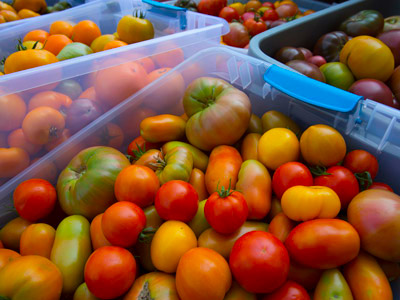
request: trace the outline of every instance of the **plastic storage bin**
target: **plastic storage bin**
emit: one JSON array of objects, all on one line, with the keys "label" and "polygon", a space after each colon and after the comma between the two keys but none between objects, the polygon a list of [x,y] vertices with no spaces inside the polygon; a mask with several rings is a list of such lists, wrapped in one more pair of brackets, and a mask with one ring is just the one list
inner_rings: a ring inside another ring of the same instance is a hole
[{"label": "plastic storage bin", "polygon": [[[103,33],[114,33],[118,22],[122,16],[132,13],[133,9],[139,8],[146,11],[147,17],[153,24],[155,29],[155,35],[154,39],[80,57],[3,76],[0,79],[0,97],[8,97],[12,94],[17,94],[25,101],[28,113],[30,99],[39,92],[55,90],[69,95],[74,101],[82,91],[94,86],[96,73],[129,61],[139,60],[143,64],[148,63],[151,67],[143,65],[150,72],[149,68],[173,67],[184,60],[202,49],[219,43],[221,35],[228,32],[228,24],[222,19],[179,9],[164,8],[161,4],[157,3],[153,6],[141,2],[106,0],[83,5],[73,14],[71,10],[57,14],[46,16],[31,23],[28,29],[23,24],[0,32],[0,52],[3,57],[15,49],[12,42],[34,29],[48,29],[50,24],[56,20],[66,20],[76,22],[86,19],[90,19],[98,24]],[[3,128],[0,132],[0,147],[8,147],[7,138],[13,129]],[[30,155],[30,161],[44,155],[51,148],[44,146],[38,153]],[[3,174],[0,178],[0,185],[15,175]],[[12,115],[11,111],[2,111],[2,115]],[[106,111],[111,105],[102,106],[102,112]],[[0,172],[6,168],[0,160]],[[124,87],[133,85],[128,81]],[[64,135],[60,130],[56,136]],[[23,123],[19,123],[20,128]]]},{"label": "plastic storage bin", "polygon": [[[188,59],[177,67],[170,73],[153,82],[100,117],[56,149],[43,157],[36,163],[0,188],[0,223],[7,221],[13,214],[6,208],[11,206],[12,192],[21,181],[44,175],[49,163],[63,161],[66,165],[71,157],[87,146],[86,141],[110,123],[119,124],[128,115],[131,119],[131,129],[126,135],[124,145],[119,149],[124,152],[128,143],[139,134],[139,123],[145,116],[149,108],[156,114],[164,113],[183,114],[181,98],[185,89],[177,89],[175,80],[178,72],[184,77],[186,87],[193,79],[203,76],[222,78],[245,92],[250,97],[253,113],[260,115],[269,110],[277,110],[290,116],[304,129],[312,124],[325,124],[335,127],[345,138],[348,149],[365,149],[374,154],[378,159],[380,167],[376,179],[388,183],[399,193],[400,159],[400,111],[391,109],[381,104],[368,100],[361,100],[354,95],[338,89],[319,87],[319,93],[313,94],[308,93],[307,88],[309,84],[313,84],[313,80],[270,64],[221,47],[202,51]],[[347,105],[337,109],[347,111],[343,112],[325,108],[333,97],[341,97]],[[400,282],[396,281],[393,286],[395,293],[394,299],[400,299]],[[282,79],[287,83],[286,87],[282,85]]]},{"label": "plastic storage bin", "polygon": [[337,30],[342,21],[354,14],[365,9],[374,9],[379,11],[386,17],[400,14],[400,1],[396,0],[387,0],[383,1],[375,0],[348,0],[350,1],[335,5],[327,9],[311,15],[306,18],[302,18],[289,23],[284,26],[279,26],[256,36],[251,40],[248,54],[254,57],[282,66],[284,65],[272,58],[278,50],[284,46],[305,47],[312,49],[319,38],[326,33]]}]

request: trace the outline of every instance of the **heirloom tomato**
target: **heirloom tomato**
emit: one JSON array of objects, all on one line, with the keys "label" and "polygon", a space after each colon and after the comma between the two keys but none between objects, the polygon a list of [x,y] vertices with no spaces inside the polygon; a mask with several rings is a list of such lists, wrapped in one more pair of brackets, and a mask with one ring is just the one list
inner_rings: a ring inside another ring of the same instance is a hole
[{"label": "heirloom tomato", "polygon": [[139,158],[141,153],[144,152],[144,153],[149,150],[161,148],[161,144],[159,143],[151,143],[146,141],[142,136],[139,136],[133,140],[128,146],[127,153],[129,155],[133,157],[131,158],[135,161]]},{"label": "heirloom tomato", "polygon": [[302,51],[297,48],[288,46],[284,47],[283,47],[275,54],[274,58],[279,61],[285,64],[290,61],[295,60],[305,60],[305,57]]},{"label": "heirloom tomato", "polygon": [[328,269],[340,266],[350,261],[356,257],[360,249],[360,238],[354,227],[347,222],[339,219],[317,219],[304,222],[296,226],[290,233],[285,242],[286,247],[292,259],[305,266],[321,269]]},{"label": "heirloom tomato", "polygon": [[282,165],[277,169],[275,171],[272,180],[272,188],[276,196],[281,199],[285,191],[291,187],[299,185],[305,186],[309,186],[313,185],[313,178],[311,173],[307,167],[303,164],[299,162],[289,162]]},{"label": "heirloom tomato", "polygon": [[196,191],[198,195],[198,199],[201,201],[208,198],[209,195],[206,188],[205,181],[205,174],[200,170],[196,168],[193,168],[189,181],[189,182],[193,187]]},{"label": "heirloom tomato", "polygon": [[244,14],[245,12],[245,5],[243,3],[239,2],[235,2],[233,3],[228,6],[233,8],[237,11],[240,16]]},{"label": "heirloom tomato", "polygon": [[173,115],[164,114],[146,118],[140,124],[140,134],[146,141],[154,143],[163,142],[167,142],[181,139],[185,136],[185,132],[186,122],[181,117]]},{"label": "heirloom tomato", "polygon": [[[202,77],[193,81],[186,90],[183,99],[184,110],[189,119],[186,125],[186,134],[187,138],[192,145],[202,150],[208,151],[219,145],[231,145],[238,141],[246,130],[250,121],[251,109],[251,105],[248,96],[240,90],[235,88],[222,79],[207,77]],[[224,132],[221,136],[220,132]]]},{"label": "heirloom tomato", "polygon": [[343,164],[344,167],[348,168],[351,172],[356,173],[361,173],[368,172],[372,180],[376,177],[379,167],[378,162],[375,156],[368,152],[364,150],[353,150],[348,153],[345,157]]},{"label": "heirloom tomato", "polygon": [[144,166],[151,169],[151,170],[156,171],[157,169],[157,163],[164,158],[163,155],[162,151],[155,149],[151,149],[145,152],[139,151],[136,152],[134,159],[135,157],[134,165],[143,166]]},{"label": "heirloom tomato", "polygon": [[85,281],[88,287],[89,291],[99,298],[104,299],[113,299],[119,297],[129,290],[135,279],[136,275],[136,261],[132,254],[127,250],[119,247],[111,246],[105,246],[94,251],[87,260],[84,270]]},{"label": "heirloom tomato", "polygon": [[198,3],[197,10],[198,8],[198,12],[210,15],[218,16],[219,12],[227,5],[227,0],[202,0]]},{"label": "heirloom tomato", "polygon": [[206,171],[208,163],[208,156],[203,152],[197,148],[187,143],[182,142],[178,141],[171,141],[173,142],[168,142],[163,145],[162,147],[162,151],[163,153],[167,153],[174,148],[179,147],[183,147],[187,149],[192,154],[193,160],[193,167],[199,169],[204,172]]},{"label": "heirloom tomato", "polygon": [[180,260],[177,268],[176,277],[176,287],[181,300],[202,300],[206,299],[213,300],[223,300],[225,295],[231,286],[232,280],[232,276],[227,262],[220,254],[210,249],[200,247],[189,250],[185,253]]},{"label": "heirloom tomato", "polygon": [[20,251],[21,255],[38,255],[50,259],[51,251],[54,243],[56,231],[53,227],[44,223],[30,224],[24,231],[21,236],[20,243]]},{"label": "heirloom tomato", "polygon": [[257,160],[258,156],[258,144],[261,137],[261,134],[257,133],[250,133],[245,136],[245,137],[242,142],[241,149],[241,155],[244,161],[252,159],[253,160]]},{"label": "heirloom tomato", "polygon": [[301,153],[306,162],[313,166],[323,166],[327,167],[335,165],[341,161],[342,161],[346,154],[346,144],[344,139],[340,133],[335,129],[329,126],[320,124],[309,127],[302,135],[300,139],[300,145]]},{"label": "heirloom tomato", "polygon": [[256,133],[261,134],[263,133],[262,122],[261,118],[254,114],[251,114],[251,115],[248,127],[246,132],[249,133]]},{"label": "heirloom tomato", "polygon": [[20,247],[20,240],[23,233],[28,226],[32,224],[31,222],[26,220],[19,217],[18,217],[14,219],[13,219],[6,224],[0,231],[0,240],[1,240],[4,247],[5,248],[11,249],[17,251],[19,251]]},{"label": "heirloom tomato", "polygon": [[191,221],[197,212],[198,208],[198,195],[196,191],[189,183],[179,180],[171,180],[160,187],[157,192],[155,198],[155,207],[158,214],[162,219],[167,220],[175,220],[185,222]]},{"label": "heirloom tomato", "polygon": [[352,292],[340,270],[335,268],[336,269],[330,269],[323,272],[314,292],[314,300],[328,300],[338,298],[336,299],[349,300],[353,300]]},{"label": "heirloom tomato", "polygon": [[155,174],[151,169],[145,166],[141,166],[135,164],[127,167],[122,170],[118,175],[115,181],[114,190],[115,196],[118,201],[128,201],[133,203],[137,205],[142,208],[146,207],[153,204],[158,188],[159,190],[160,183],[157,176]]},{"label": "heirloom tomato", "polygon": [[145,19],[143,14],[141,13],[134,15],[127,15],[121,18],[119,22],[117,27],[117,31],[119,39],[129,44],[135,43],[147,40],[154,38],[154,29],[153,25],[149,20]]},{"label": "heirloom tomato", "polygon": [[10,131],[16,129],[20,127],[25,116],[27,109],[26,105],[23,99],[19,95],[15,94],[11,94],[0,97],[0,131]]},{"label": "heirloom tomato", "polygon": [[37,221],[42,218],[46,217],[52,211],[57,200],[57,196],[56,189],[48,181],[41,179],[29,179],[19,184],[15,190],[13,194],[14,206],[21,217],[29,221],[33,222]]},{"label": "heirloom tomato", "polygon": [[268,28],[264,21],[257,16],[254,18],[246,20],[243,24],[247,29],[250,35],[253,36],[254,36],[267,30]]},{"label": "heirloom tomato", "polygon": [[241,191],[247,203],[248,209],[248,219],[254,219],[259,220],[264,218],[269,213],[271,206],[271,178],[267,169],[258,160],[245,160],[241,166],[238,175],[238,180],[236,185],[237,189]]},{"label": "heirloom tomato", "polygon": [[6,265],[16,259],[22,256],[17,252],[9,249],[5,249],[1,248],[0,251],[0,270]]},{"label": "heirloom tomato", "polygon": [[400,29],[400,16],[392,16],[384,19],[384,25],[383,32],[385,32],[393,30]]},{"label": "heirloom tomato", "polygon": [[262,7],[262,3],[260,1],[256,0],[252,0],[248,1],[245,5],[245,10],[248,11],[256,11],[260,8]]},{"label": "heirloom tomato", "polygon": [[343,21],[340,26],[340,30],[343,31],[350,36],[354,37],[362,35],[371,36],[375,36],[383,30],[384,24],[384,19],[382,15],[379,11],[375,10],[363,10]]},{"label": "heirloom tomato", "polygon": [[156,232],[151,243],[151,259],[155,267],[159,270],[168,273],[175,273],[179,262],[183,254],[189,250],[197,247],[197,240],[195,235],[188,225],[182,222],[170,220],[162,224]]},{"label": "heirloom tomato", "polygon": [[340,56],[340,62],[346,64],[357,79],[367,78],[380,80],[384,82],[388,80],[392,74],[395,66],[394,57],[389,47],[379,40],[370,36],[358,36],[347,42],[341,51]]},{"label": "heirloom tomato", "polygon": [[[66,127],[73,133],[77,132],[96,119],[102,114],[102,110],[98,102],[87,99],[78,99],[73,101],[73,102],[70,106],[67,111],[66,118]],[[94,137],[90,136],[88,139],[88,142],[93,142]],[[100,146],[99,144],[94,146]],[[94,135],[98,134],[96,132]]]},{"label": "heirloom tomato", "polygon": [[235,20],[239,20],[239,13],[233,8],[228,6],[221,9],[218,16],[224,19],[229,23]]},{"label": "heirloom tomato", "polygon": [[52,53],[46,50],[38,49],[29,49],[15,52],[8,56],[4,64],[4,73],[8,74],[24,70],[41,66],[53,63],[58,62],[57,57]]},{"label": "heirloom tomato", "polygon": [[115,203],[106,209],[102,217],[102,228],[105,238],[113,245],[127,248],[132,246],[136,243],[139,236],[146,224],[146,217],[142,209],[137,205],[131,202],[125,201],[121,201],[116,203]]},{"label": "heirloom tomato", "polygon": [[341,31],[334,31],[321,36],[315,45],[313,51],[315,55],[323,56],[326,60],[326,62],[338,62],[339,58],[340,52],[349,39],[348,35]]},{"label": "heirloom tomato", "polygon": [[195,234],[197,238],[207,229],[211,227],[209,223],[207,221],[204,214],[204,210],[205,204],[207,200],[203,200],[199,202],[199,203],[197,212],[193,219],[189,222],[188,223],[189,227],[192,229]]},{"label": "heirloom tomato", "polygon": [[314,185],[321,186],[325,186],[333,190],[339,197],[341,204],[342,209],[346,208],[350,202],[359,192],[359,185],[357,179],[352,172],[348,169],[344,167],[340,166],[334,166],[327,169],[325,173],[319,176],[314,179]]},{"label": "heirloom tomato", "polygon": [[233,280],[232,285],[228,292],[223,299],[224,300],[257,300],[257,298],[255,294],[251,293],[248,292],[235,281],[234,282]]},{"label": "heirloom tomato", "polygon": [[98,214],[92,221],[90,225],[90,233],[92,245],[93,249],[95,250],[101,247],[106,246],[111,246],[111,244],[105,237],[102,228],[102,218],[103,214]]},{"label": "heirloom tomato", "polygon": [[0,148],[0,178],[7,178],[15,176],[29,166],[30,162],[29,154],[24,150],[20,148],[16,147],[12,147],[10,148]]},{"label": "heirloom tomato", "polygon": [[17,258],[6,265],[0,270],[0,298],[18,300],[53,300],[60,299],[63,283],[63,279],[61,274],[56,265],[46,258],[34,255],[29,255]]},{"label": "heirloom tomato", "polygon": [[340,211],[341,205],[338,195],[330,188],[321,186],[299,186],[294,186],[286,190],[281,199],[281,203],[283,211],[289,218],[295,221],[305,221],[318,218],[319,219],[331,219],[336,217]]},{"label": "heirloom tomato", "polygon": [[26,137],[22,129],[20,128],[13,131],[9,134],[7,138],[8,144],[9,147],[20,148],[26,151],[29,155],[33,156],[37,154],[42,148],[42,145],[39,145],[31,143]]},{"label": "heirloom tomato", "polygon": [[268,231],[276,237],[282,242],[284,243],[291,230],[296,226],[296,223],[290,219],[283,213],[280,213],[273,217],[269,225]]},{"label": "heirloom tomato", "polygon": [[360,193],[351,201],[347,210],[347,216],[349,221],[359,233],[363,250],[364,250],[377,257],[389,261],[400,262],[400,243],[399,239],[393,237],[400,233],[400,196],[389,191],[381,190],[367,190]]},{"label": "heirloom tomato", "polygon": [[123,300],[135,300],[140,299],[144,295],[149,295],[149,299],[153,299],[156,300],[165,298],[169,300],[179,300],[179,296],[176,289],[175,282],[175,278],[173,275],[167,274],[160,272],[152,272],[143,275],[137,278],[132,286],[128,292],[124,297]]},{"label": "heirloom tomato", "polygon": [[294,133],[290,129],[284,128],[273,128],[264,133],[261,138],[258,145],[258,160],[262,163],[268,168],[272,170],[276,170],[280,166],[287,162],[296,161],[299,157],[300,152],[300,148],[298,139]]},{"label": "heirloom tomato", "polygon": [[230,267],[235,278],[243,288],[252,293],[269,293],[275,290],[286,281],[289,269],[289,255],[281,241],[268,232],[258,231],[251,231],[240,237],[235,243],[230,254],[229,263]]},{"label": "heirloom tomato", "polygon": [[343,272],[355,300],[367,300],[371,299],[388,300],[392,300],[393,298],[392,291],[389,282],[381,268],[374,257],[368,254],[361,252],[356,258],[344,266],[344,270]]},{"label": "heirloom tomato", "polygon": [[303,60],[294,60],[287,62],[286,65],[295,70],[311,78],[325,83],[326,81],[325,75],[323,73],[317,66],[310,62]]},{"label": "heirloom tomato", "polygon": [[229,33],[228,33],[221,38],[223,38],[223,42],[230,46],[243,48],[244,47],[250,42],[250,36],[245,26],[244,27],[241,23],[235,22],[229,24],[230,29]]},{"label": "heirloom tomato", "polygon": [[290,300],[294,299],[299,300],[310,300],[310,297],[304,287],[297,283],[289,280],[275,291],[263,297],[262,300]]},{"label": "heirloom tomato", "polygon": [[84,280],[84,268],[87,260],[91,253],[90,228],[90,223],[82,216],[74,215],[66,218],[58,225],[53,246],[51,253],[51,260],[59,269],[62,275],[63,293],[72,294]]},{"label": "heirloom tomato", "polygon": [[268,232],[268,224],[262,222],[258,222],[246,221],[238,230],[231,234],[226,235],[218,233],[212,228],[207,229],[201,233],[198,239],[198,246],[208,248],[213,250],[217,252],[227,259],[229,258],[232,248],[237,239],[249,232],[257,230]]},{"label": "heirloom tomato", "polygon": [[100,300],[100,299],[93,295],[89,290],[86,283],[82,283],[76,290],[75,292],[72,300]]},{"label": "heirloom tomato", "polygon": [[354,77],[350,69],[344,63],[338,62],[330,62],[322,65],[320,68],[325,77],[326,83],[328,84],[347,91],[354,82]]},{"label": "heirloom tomato", "polygon": [[70,162],[68,166],[63,170],[59,176],[57,184],[57,192],[59,201],[64,211],[68,214],[80,214],[88,218],[93,218],[97,215],[104,212],[115,200],[114,191],[115,180],[122,169],[130,165],[129,161],[121,152],[109,147],[92,147],[83,150],[76,155]]}]

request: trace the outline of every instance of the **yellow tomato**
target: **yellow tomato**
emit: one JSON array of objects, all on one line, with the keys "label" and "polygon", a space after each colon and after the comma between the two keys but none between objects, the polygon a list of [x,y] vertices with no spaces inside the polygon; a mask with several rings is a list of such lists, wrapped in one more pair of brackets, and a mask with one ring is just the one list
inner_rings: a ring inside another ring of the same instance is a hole
[{"label": "yellow tomato", "polygon": [[380,80],[384,82],[388,80],[393,72],[395,66],[394,57],[389,47],[387,46],[381,41],[373,37],[367,36],[358,36],[347,42],[340,53],[340,62],[346,64],[357,79],[370,78]]},{"label": "yellow tomato", "polygon": [[150,21],[140,17],[130,16],[132,15],[125,15],[119,22],[117,28],[117,32],[119,36],[120,40],[130,44],[154,38],[154,29],[152,24]]},{"label": "yellow tomato", "polygon": [[346,144],[344,139],[340,133],[335,129],[329,126],[321,124],[317,124],[309,127],[302,135],[300,139],[300,147],[302,156],[308,164],[315,166],[322,166],[327,167],[335,165],[341,161],[342,161],[346,153]]},{"label": "yellow tomato", "polygon": [[294,1],[288,0],[277,0],[279,1],[275,1],[274,4],[275,8],[277,8],[282,5],[284,4],[288,4],[293,5],[297,7],[297,5]]},{"label": "yellow tomato", "polygon": [[264,133],[259,141],[258,148],[258,157],[259,161],[263,163],[266,167],[272,170],[276,170],[279,166],[287,162],[296,161],[298,160],[300,151],[299,142],[295,134],[290,129],[282,128],[274,128]]},{"label": "yellow tomato", "polygon": [[[21,44],[27,49],[33,49],[34,45],[35,47],[35,49],[42,49],[44,45],[40,42],[32,41],[26,41]],[[36,47],[35,45],[36,43]]]},{"label": "yellow tomato", "polygon": [[103,51],[106,44],[117,39],[115,35],[111,34],[105,34],[107,35],[102,35],[98,37],[91,43],[90,47],[94,52],[98,52]]},{"label": "yellow tomato", "polygon": [[18,14],[19,18],[23,19],[28,18],[40,16],[41,15],[31,10],[27,9],[23,9],[18,12]]},{"label": "yellow tomato", "polygon": [[285,191],[281,199],[282,209],[286,216],[295,221],[305,221],[320,218],[335,218],[341,209],[341,204],[338,196],[331,188],[320,186],[294,186]]},{"label": "yellow tomato", "polygon": [[197,247],[197,240],[195,234],[188,225],[182,222],[170,220],[162,224],[156,232],[151,243],[151,259],[155,267],[159,270],[168,273],[173,273],[176,271],[180,258],[190,249]]},{"label": "yellow tomato", "polygon": [[231,4],[228,6],[233,8],[237,11],[239,15],[243,15],[245,11],[245,5],[239,2],[236,2]]},{"label": "yellow tomato", "polygon": [[7,10],[11,11],[15,13],[17,13],[15,9],[11,6],[8,4],[1,1],[0,2],[0,10]]}]

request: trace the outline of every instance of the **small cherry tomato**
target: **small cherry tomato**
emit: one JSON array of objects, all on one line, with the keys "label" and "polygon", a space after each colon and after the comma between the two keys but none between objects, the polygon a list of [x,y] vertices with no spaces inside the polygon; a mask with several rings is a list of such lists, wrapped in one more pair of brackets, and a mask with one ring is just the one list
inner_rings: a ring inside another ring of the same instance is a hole
[{"label": "small cherry tomato", "polygon": [[17,211],[21,217],[29,221],[34,222],[38,220],[47,216],[53,209],[57,199],[57,194],[55,189],[48,181],[41,179],[30,179],[19,184],[15,190],[13,196],[14,201],[14,205]]},{"label": "small cherry tomato", "polygon": [[353,150],[348,153],[345,157],[344,161],[343,166],[347,168],[354,173],[359,173],[358,179],[362,178],[360,182],[361,186],[366,186],[367,188],[370,184],[370,181],[366,172],[368,172],[372,181],[377,175],[379,165],[377,159],[370,153],[364,150]]},{"label": "small cherry tomato", "polygon": [[279,19],[279,16],[277,12],[273,9],[269,9],[267,10],[263,13],[262,18],[265,21],[275,21]]},{"label": "small cherry tomato", "polygon": [[380,189],[387,190],[393,192],[393,189],[388,185],[384,183],[380,182],[373,182],[371,186],[370,185],[369,189]]},{"label": "small cherry tomato", "polygon": [[158,214],[163,220],[175,220],[185,222],[191,221],[196,214],[198,209],[198,194],[191,184],[188,183],[181,180],[173,180],[164,184],[157,192],[155,198],[155,207]]},{"label": "small cherry tomato", "polygon": [[234,20],[239,20],[239,14],[234,8],[227,6],[228,7],[224,7],[219,13],[219,17],[224,19],[229,23],[233,21]]},{"label": "small cherry tomato", "polygon": [[293,281],[290,281],[290,280],[273,292],[263,297],[262,300],[291,300],[295,299],[296,300],[310,300],[310,297],[307,292],[306,289],[299,284]]},{"label": "small cherry tomato", "polygon": [[257,16],[256,15],[253,19],[249,19],[244,22],[243,24],[247,29],[250,35],[253,36],[254,36],[267,30],[268,28],[264,21]]}]

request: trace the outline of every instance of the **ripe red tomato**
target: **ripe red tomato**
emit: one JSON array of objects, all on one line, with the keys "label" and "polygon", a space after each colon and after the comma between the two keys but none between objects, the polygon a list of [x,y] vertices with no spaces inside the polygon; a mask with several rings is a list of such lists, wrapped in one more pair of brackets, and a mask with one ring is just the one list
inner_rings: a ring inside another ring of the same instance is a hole
[{"label": "ripe red tomato", "polygon": [[273,3],[271,2],[263,2],[262,6],[265,7],[269,7],[273,9],[275,9],[275,7]]},{"label": "ripe red tomato", "polygon": [[360,173],[369,172],[372,180],[376,177],[378,170],[379,165],[377,159],[370,153],[364,150],[353,150],[345,155],[343,166],[347,168],[354,173]]},{"label": "ripe red tomato", "polygon": [[275,237],[269,233],[261,231],[252,231],[239,238],[235,243],[230,254],[229,263],[232,273],[241,286],[251,293],[269,293],[275,290],[286,281],[289,270],[289,255],[284,245]]},{"label": "ripe red tomato", "polygon": [[132,285],[136,276],[136,261],[132,254],[127,250],[119,247],[111,246],[105,246],[96,250],[91,254],[86,263],[84,273],[84,277],[88,288],[93,295],[101,299],[114,299],[124,294]]},{"label": "ripe red tomato", "polygon": [[250,35],[253,36],[265,31],[268,29],[267,25],[264,23],[262,19],[261,19],[257,16],[256,15],[253,19],[249,19],[244,22],[243,25],[247,28]]},{"label": "ripe red tomato", "polygon": [[104,213],[102,219],[102,229],[105,237],[113,246],[128,247],[133,246],[136,242],[139,235],[146,225],[146,217],[142,209],[134,203],[125,201],[121,201],[110,206]]},{"label": "ripe red tomato", "polygon": [[350,202],[359,192],[359,185],[357,179],[352,172],[348,169],[344,167],[340,166],[334,166],[327,169],[326,172],[331,175],[323,175],[319,176],[314,179],[314,185],[319,186],[325,186],[330,188],[336,192],[340,199],[342,209],[346,208]]},{"label": "ripe red tomato", "polygon": [[275,172],[272,179],[272,187],[274,192],[276,196],[280,199],[285,191],[291,187],[298,185],[309,186],[313,186],[313,178],[311,173],[307,167],[303,164],[298,162],[289,162],[280,166]]},{"label": "ripe red tomato", "polygon": [[14,205],[17,211],[21,217],[29,221],[34,222],[38,220],[47,216],[53,209],[57,199],[57,194],[55,189],[48,181],[41,179],[31,179],[23,182],[19,184],[15,190],[13,195]]},{"label": "ripe red tomato", "polygon": [[269,9],[265,11],[262,17],[263,20],[266,21],[274,21],[279,20],[279,16],[277,12],[273,9]]},{"label": "ripe red tomato", "polygon": [[137,160],[136,156],[140,156],[140,154],[152,149],[158,149],[162,146],[161,145],[160,143],[152,143],[145,141],[143,137],[141,136],[140,136],[136,138],[128,145],[127,154],[133,157],[133,160]]},{"label": "ripe red tomato", "polygon": [[228,188],[226,191],[223,186],[222,190],[213,193],[206,202],[204,209],[204,214],[206,219],[213,229],[219,233],[224,234],[231,234],[240,228],[246,220],[248,216],[248,205],[242,193],[236,191],[232,191]]},{"label": "ripe red tomato", "polygon": [[219,12],[227,5],[227,0],[201,0],[198,5],[197,8],[198,8],[198,12],[210,15],[218,16]]},{"label": "ripe red tomato", "polygon": [[224,19],[228,22],[230,23],[231,22],[234,20],[239,20],[240,17],[238,13],[234,8],[227,6],[228,7],[224,7],[219,13],[219,17]]},{"label": "ripe red tomato", "polygon": [[198,209],[198,195],[196,191],[192,185],[188,183],[181,180],[172,180],[162,185],[158,191],[155,198],[155,207],[158,214],[162,219],[167,220],[175,220],[185,222],[191,221],[196,214]]},{"label": "ripe red tomato", "polygon": [[244,27],[242,23],[234,22],[229,24],[230,29],[229,33],[223,36],[223,42],[230,46],[238,47],[242,48],[246,46],[249,42],[250,41],[250,37],[246,27]]},{"label": "ripe red tomato", "polygon": [[262,300],[310,300],[310,297],[307,292],[306,289],[297,283],[289,280],[275,291],[272,293],[263,297]]},{"label": "ripe red tomato", "polygon": [[370,185],[369,189],[380,189],[387,190],[393,192],[393,189],[388,185],[384,183],[380,182],[373,182],[371,186]]}]

